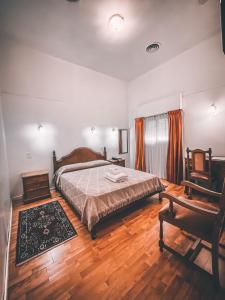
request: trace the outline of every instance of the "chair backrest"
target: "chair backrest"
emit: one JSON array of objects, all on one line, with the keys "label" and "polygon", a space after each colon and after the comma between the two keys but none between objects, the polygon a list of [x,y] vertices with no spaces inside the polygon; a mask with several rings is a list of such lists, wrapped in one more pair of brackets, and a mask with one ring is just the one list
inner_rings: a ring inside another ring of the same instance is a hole
[{"label": "chair backrest", "polygon": [[[187,148],[187,152],[188,168],[190,172],[190,165],[189,167],[190,160],[191,159],[192,169],[192,172],[205,173],[207,173],[206,172],[210,174],[211,172],[211,156],[212,152],[210,147],[208,151],[207,149],[206,151],[201,149],[189,150],[191,149]],[[206,166],[206,154],[208,154],[208,169]],[[190,152],[191,154],[191,158],[190,158]]]},{"label": "chair backrest", "polygon": [[223,185],[222,192],[219,202],[220,213],[219,218],[218,227],[218,231],[219,237],[221,237],[225,228],[225,177],[224,180]]},{"label": "chair backrest", "polygon": [[219,206],[221,210],[225,212],[225,177],[224,179],[222,191],[222,194],[219,202]]}]

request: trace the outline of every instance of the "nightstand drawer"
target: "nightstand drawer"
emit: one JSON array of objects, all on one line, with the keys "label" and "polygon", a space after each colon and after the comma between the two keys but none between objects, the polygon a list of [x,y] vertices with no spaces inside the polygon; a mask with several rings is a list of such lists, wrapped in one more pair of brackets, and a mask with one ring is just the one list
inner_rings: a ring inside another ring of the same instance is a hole
[{"label": "nightstand drawer", "polygon": [[114,164],[124,167],[125,167],[125,160],[119,160],[121,161],[116,161],[118,162]]},{"label": "nightstand drawer", "polygon": [[24,183],[27,185],[45,182],[48,181],[48,174],[42,174],[44,175],[29,177],[23,178]]},{"label": "nightstand drawer", "polygon": [[114,165],[119,165],[117,166],[125,167],[125,159],[120,159],[116,160],[110,159],[111,160],[107,160]]},{"label": "nightstand drawer", "polygon": [[27,192],[35,190],[46,187],[50,188],[49,187],[49,183],[48,181],[44,181],[42,182],[30,183],[25,185],[24,187],[24,191]]},{"label": "nightstand drawer", "polygon": [[44,187],[36,190],[26,191],[24,194],[24,200],[27,201],[27,200],[31,201],[37,199],[35,198],[40,198],[49,197],[50,193],[49,187]]}]

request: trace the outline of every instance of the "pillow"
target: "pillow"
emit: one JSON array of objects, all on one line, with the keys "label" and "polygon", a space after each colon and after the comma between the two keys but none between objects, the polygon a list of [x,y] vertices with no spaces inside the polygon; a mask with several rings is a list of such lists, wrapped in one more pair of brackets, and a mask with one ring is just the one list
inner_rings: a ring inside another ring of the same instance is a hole
[{"label": "pillow", "polygon": [[54,175],[53,181],[54,179],[57,185],[58,183],[59,185],[60,176],[64,173],[71,172],[79,170],[85,169],[102,166],[111,164],[111,162],[104,160],[95,160],[93,161],[92,161],[80,163],[71,164],[63,166],[58,169]]}]

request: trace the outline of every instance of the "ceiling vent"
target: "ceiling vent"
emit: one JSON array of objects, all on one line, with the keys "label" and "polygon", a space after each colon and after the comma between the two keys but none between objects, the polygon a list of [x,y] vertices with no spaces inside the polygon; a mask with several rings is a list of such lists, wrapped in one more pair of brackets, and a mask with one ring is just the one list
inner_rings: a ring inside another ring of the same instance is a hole
[{"label": "ceiling vent", "polygon": [[67,0],[67,2],[71,2],[71,3],[80,1],[78,0]]},{"label": "ceiling vent", "polygon": [[149,53],[153,53],[159,50],[160,46],[160,43],[159,42],[155,42],[151,44],[146,47],[146,52]]}]

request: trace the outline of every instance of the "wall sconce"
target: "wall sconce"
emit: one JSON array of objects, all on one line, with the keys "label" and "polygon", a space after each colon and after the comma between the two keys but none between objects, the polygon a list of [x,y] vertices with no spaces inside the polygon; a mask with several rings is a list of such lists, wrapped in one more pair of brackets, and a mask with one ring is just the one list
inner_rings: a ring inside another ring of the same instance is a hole
[{"label": "wall sconce", "polygon": [[112,132],[116,132],[114,131],[116,130],[113,126],[112,131]]},{"label": "wall sconce", "polygon": [[216,113],[217,108],[215,104],[213,102],[210,106],[210,112],[215,115]]},{"label": "wall sconce", "polygon": [[38,129],[39,133],[43,128],[43,125],[41,124],[38,125]]},{"label": "wall sconce", "polygon": [[91,133],[93,134],[95,130],[95,127],[91,127]]}]

